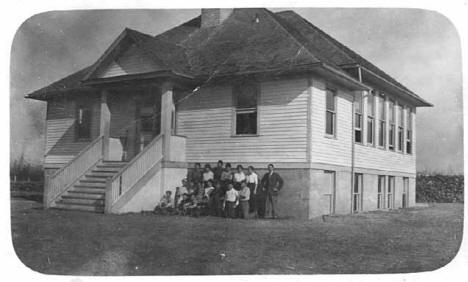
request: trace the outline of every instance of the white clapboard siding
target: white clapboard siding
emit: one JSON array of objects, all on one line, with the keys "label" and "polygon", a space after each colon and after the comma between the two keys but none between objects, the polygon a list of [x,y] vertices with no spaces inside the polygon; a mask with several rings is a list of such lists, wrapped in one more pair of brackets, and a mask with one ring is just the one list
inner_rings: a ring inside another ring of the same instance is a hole
[{"label": "white clapboard siding", "polygon": [[[65,99],[54,99],[48,102],[46,124],[46,133],[45,164],[55,164],[66,163],[88,145],[90,141],[94,139],[99,136],[100,116],[100,110],[98,101],[98,97],[82,97],[75,100]],[[75,115],[76,111],[75,107],[78,103],[85,102],[79,99],[86,99],[86,102],[90,104],[92,108],[91,135],[90,140],[76,140],[75,131]]]},{"label": "white clapboard siding", "polygon": [[133,44],[124,53],[112,60],[107,64],[97,71],[96,76],[98,78],[103,78],[134,74],[142,73],[146,73],[156,71],[162,69],[157,65],[140,49]]},{"label": "white clapboard siding", "polygon": [[352,135],[351,126],[352,96],[340,90],[337,91],[336,108],[336,138],[330,138],[325,136],[325,126],[326,100],[325,85],[323,81],[314,79],[312,83],[312,115],[311,119],[312,125],[312,131],[311,158],[312,162],[324,163],[338,165],[347,166],[351,166],[351,141]]},{"label": "white clapboard siding", "polygon": [[[338,91],[337,104],[337,130],[336,138],[329,138],[325,137],[325,85],[323,81],[314,79],[312,90],[312,131],[311,158],[312,162],[346,166],[351,166],[353,129],[352,120],[352,96],[344,91]],[[415,156],[386,150],[370,146],[355,144],[355,167],[362,168],[409,173],[415,173],[416,167]],[[415,140],[413,140],[413,147],[415,147]]]},{"label": "white clapboard siding", "polygon": [[232,90],[230,86],[202,88],[199,92],[178,104],[177,117],[177,134],[187,136],[186,145],[188,162],[212,162],[220,159],[233,162],[306,162],[307,132],[307,79],[302,79],[262,82],[258,108],[259,128],[259,136],[251,137],[232,137],[233,115],[233,105]]}]

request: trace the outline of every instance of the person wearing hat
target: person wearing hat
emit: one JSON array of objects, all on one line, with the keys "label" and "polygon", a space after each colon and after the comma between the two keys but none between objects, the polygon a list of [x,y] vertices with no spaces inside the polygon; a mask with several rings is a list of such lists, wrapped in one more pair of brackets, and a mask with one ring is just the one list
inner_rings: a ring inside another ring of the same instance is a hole
[{"label": "person wearing hat", "polygon": [[269,163],[268,167],[268,171],[263,177],[261,181],[262,188],[266,195],[266,215],[272,214],[271,215],[272,218],[278,218],[277,208],[278,198],[279,192],[283,186],[283,180],[279,174],[274,171],[274,165]]}]

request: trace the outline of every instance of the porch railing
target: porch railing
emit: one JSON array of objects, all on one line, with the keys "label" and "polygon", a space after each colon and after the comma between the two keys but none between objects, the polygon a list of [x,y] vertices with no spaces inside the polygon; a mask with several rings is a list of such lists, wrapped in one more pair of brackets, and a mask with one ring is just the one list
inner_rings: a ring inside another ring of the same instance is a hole
[{"label": "porch railing", "polygon": [[118,199],[134,186],[153,166],[163,159],[163,141],[162,134],[156,137],[136,156],[113,177],[107,181],[106,187],[105,204],[105,211],[109,212],[112,210],[112,206],[116,203]]},{"label": "porch railing", "polygon": [[57,198],[70,187],[83,175],[92,167],[102,160],[102,154],[104,142],[104,136],[100,136],[94,140],[77,155],[64,166],[52,175],[45,177],[44,190],[44,207],[49,208]]}]

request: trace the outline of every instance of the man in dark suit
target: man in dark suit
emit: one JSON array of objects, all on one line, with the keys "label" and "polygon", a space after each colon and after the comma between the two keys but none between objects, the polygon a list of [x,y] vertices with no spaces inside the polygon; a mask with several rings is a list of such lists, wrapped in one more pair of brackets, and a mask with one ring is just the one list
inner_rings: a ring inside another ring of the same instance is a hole
[{"label": "man in dark suit", "polygon": [[278,196],[279,192],[283,186],[283,180],[279,174],[274,171],[274,165],[269,163],[268,168],[269,172],[264,175],[261,181],[262,188],[265,193],[266,197],[266,215],[269,215],[271,213],[272,218],[278,218],[277,209]]}]

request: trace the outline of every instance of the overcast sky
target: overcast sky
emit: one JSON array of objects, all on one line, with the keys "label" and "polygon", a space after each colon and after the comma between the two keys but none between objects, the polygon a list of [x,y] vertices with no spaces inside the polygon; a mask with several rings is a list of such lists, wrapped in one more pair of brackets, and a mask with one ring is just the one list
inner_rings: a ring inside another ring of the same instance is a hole
[{"label": "overcast sky", "polygon": [[[434,104],[435,108],[418,108],[417,113],[417,171],[463,172],[463,149],[462,86],[460,44],[457,32],[448,19],[438,13],[414,9],[293,9],[299,14],[375,64],[426,100]],[[24,152],[25,158],[37,163],[41,161],[44,150],[44,132],[45,102],[25,100],[23,96],[93,63],[119,34],[126,27],[155,35],[182,23],[198,15],[200,10],[102,10],[98,11],[86,11],[50,12],[36,15],[26,21],[18,30],[12,45],[11,68],[11,155],[12,161]],[[286,9],[271,9],[277,11]]]}]

